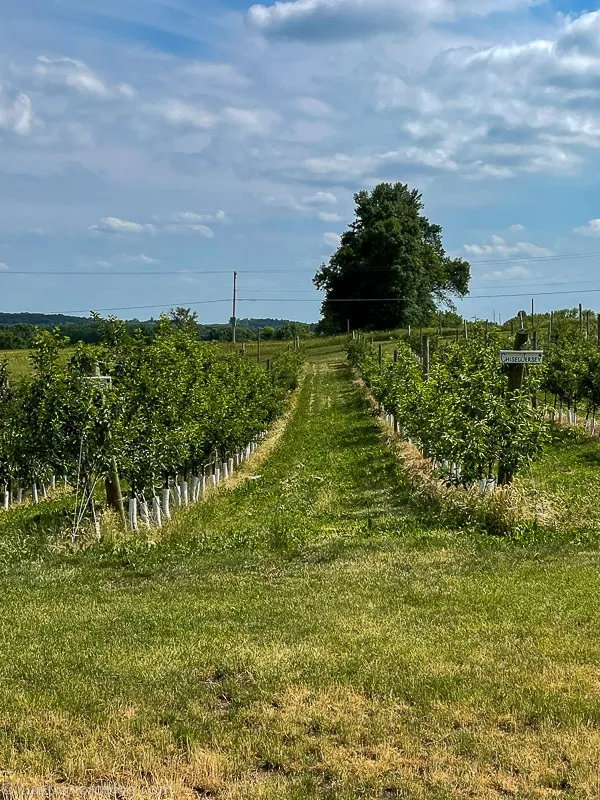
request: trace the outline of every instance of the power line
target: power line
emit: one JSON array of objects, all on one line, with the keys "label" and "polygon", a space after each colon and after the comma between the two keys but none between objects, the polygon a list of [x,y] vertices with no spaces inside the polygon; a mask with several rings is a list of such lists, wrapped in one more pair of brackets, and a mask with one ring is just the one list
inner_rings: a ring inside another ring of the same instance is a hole
[{"label": "power line", "polygon": [[[215,304],[230,303],[232,298],[196,301],[185,300],[177,302],[147,305],[104,308],[96,308],[92,310],[105,312],[116,311],[126,311],[165,308],[184,307]],[[550,292],[526,292],[483,295],[467,295],[460,300],[528,297],[539,297],[543,296],[576,294],[576,291],[552,291]],[[298,303],[303,302],[315,303],[320,301],[319,297],[314,299],[292,298],[276,298],[262,297],[260,298],[238,298],[238,302]],[[406,298],[398,297],[391,298],[342,298],[329,300],[328,302],[348,303],[355,302],[397,302]],[[88,313],[90,308],[76,310],[45,312],[49,314],[59,314],[68,315],[84,313]],[[585,290],[584,294],[600,293],[600,288]],[[29,312],[33,313],[43,313],[41,312]]]},{"label": "power line", "polygon": [[[184,276],[203,275],[231,275],[233,269],[213,270],[154,270],[150,271],[114,270],[108,268],[104,270],[73,271],[63,270],[18,270],[8,269],[0,272],[1,277],[14,275],[61,276],[83,277],[90,276],[125,276],[144,277],[178,275]],[[481,265],[499,265],[509,263],[528,263],[547,262],[600,257],[600,252],[588,252],[546,256],[516,257],[497,259],[470,260],[469,263],[474,266]],[[317,269],[311,268],[297,269],[293,268],[266,269],[260,270],[238,269],[238,274],[249,275],[272,274],[316,273]],[[352,272],[389,272],[395,268],[386,267],[376,268],[368,267],[364,268],[359,267],[347,269]]]},{"label": "power line", "polygon": [[[138,310],[163,308],[168,307],[172,308],[177,307],[183,307],[207,304],[231,303],[231,297],[223,300],[219,300],[185,301],[177,303],[165,303],[150,305],[130,306],[120,307],[85,309],[62,311],[47,312],[48,314],[55,315],[61,314],[64,315],[70,315],[84,313],[89,313],[90,311],[99,312]],[[43,313],[41,312],[27,312],[30,313]]]},{"label": "power line", "polygon": [[[488,295],[466,295],[458,300],[501,298],[506,297],[524,297],[552,295],[561,295],[578,294],[577,290],[543,292],[529,291],[517,293],[496,293]],[[326,302],[395,302],[410,298],[395,297],[390,298],[355,298],[333,299]],[[261,301],[276,302],[315,302],[311,300],[299,298],[242,298],[239,302],[257,302]],[[583,290],[583,294],[600,292],[600,288]]]}]

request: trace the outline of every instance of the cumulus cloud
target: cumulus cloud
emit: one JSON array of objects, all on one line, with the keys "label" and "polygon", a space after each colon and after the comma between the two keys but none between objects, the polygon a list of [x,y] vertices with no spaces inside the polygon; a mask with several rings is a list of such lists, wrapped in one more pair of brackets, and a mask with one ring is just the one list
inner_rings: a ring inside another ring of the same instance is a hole
[{"label": "cumulus cloud", "polygon": [[328,222],[338,222],[343,219],[339,214],[331,212],[317,211],[319,207],[335,205],[338,203],[338,199],[333,193],[320,191],[312,195],[303,197],[299,200],[291,195],[275,196],[269,196],[263,199],[264,205],[290,210],[301,213],[306,213],[315,214],[321,221]]},{"label": "cumulus cloud", "polygon": [[11,96],[5,96],[0,85],[0,130],[6,130],[14,133],[20,136],[28,136],[31,132],[34,118],[31,99],[28,95],[22,92],[18,92]]},{"label": "cumulus cloud", "polygon": [[[301,166],[311,175],[328,175],[331,180],[358,183],[402,173],[396,167],[404,167],[413,174],[432,175],[455,171],[470,179],[509,179],[521,174],[576,174],[591,150],[600,151],[600,10],[574,19],[564,18],[552,39],[541,39],[482,48],[460,47],[443,51],[422,71],[399,66],[396,71],[378,71],[372,76],[372,108],[381,115],[382,124],[398,125],[402,135],[392,150],[377,145],[308,155]],[[304,5],[280,4],[279,14],[300,13]],[[325,0],[306,1],[312,13],[325,4]]]},{"label": "cumulus cloud", "polygon": [[295,104],[298,109],[306,115],[318,118],[330,116],[332,112],[331,108],[325,102],[313,97],[308,96],[298,98]]},{"label": "cumulus cloud", "polygon": [[143,224],[114,217],[105,217],[96,225],[90,226],[89,230],[95,233],[112,234],[152,234],[156,233],[156,227],[152,224]]},{"label": "cumulus cloud", "polygon": [[175,223],[164,226],[163,230],[172,235],[191,235],[198,233],[202,235],[206,238],[214,238],[214,231],[208,226],[203,224],[193,223]]},{"label": "cumulus cloud", "polygon": [[337,233],[333,232],[327,232],[323,234],[323,240],[326,244],[332,248],[336,248],[339,247],[341,239],[341,235]]},{"label": "cumulus cloud", "polygon": [[198,233],[210,240],[215,236],[212,229],[201,221],[205,218],[198,214],[194,214],[190,211],[180,211],[170,217],[173,221],[159,224],[134,222],[116,217],[105,217],[96,225],[90,225],[89,229],[92,233],[129,235],[134,234],[149,234],[153,236],[160,234],[169,234],[176,236]]},{"label": "cumulus cloud", "polygon": [[167,216],[162,220],[168,223],[163,228],[168,232],[177,235],[181,235],[189,233],[200,233],[208,238],[214,238],[214,231],[209,227],[208,223],[230,224],[231,220],[223,210],[219,210],[214,214],[201,214],[190,211],[179,211]]},{"label": "cumulus cloud", "polygon": [[192,103],[175,98],[170,98],[154,104],[147,108],[148,112],[156,116],[160,116],[168,123],[174,126],[197,128],[203,130],[208,130],[214,128],[218,125],[228,125],[233,128],[252,134],[267,134],[279,121],[279,116],[270,110],[227,106],[217,111],[212,111],[200,104]]},{"label": "cumulus cloud", "polygon": [[211,215],[203,215],[188,211],[184,211],[180,212],[177,212],[170,217],[171,220],[176,223],[185,223],[196,224],[208,221],[212,219]]},{"label": "cumulus cloud", "polygon": [[213,128],[217,122],[217,117],[201,106],[188,103],[178,99],[173,98],[153,105],[151,109],[152,113],[160,116],[169,123],[175,126],[189,126],[205,130]]},{"label": "cumulus cloud", "polygon": [[251,81],[234,66],[230,64],[210,62],[192,62],[185,65],[184,72],[189,75],[200,81],[229,88],[245,88],[250,85]]},{"label": "cumulus cloud", "polygon": [[96,265],[103,267],[111,267],[116,264],[133,264],[152,265],[161,264],[160,260],[142,253],[138,254],[129,254],[123,253],[110,259],[104,259],[96,261]]},{"label": "cumulus cloud", "polygon": [[259,4],[252,5],[247,14],[247,22],[250,28],[269,38],[315,41],[325,41],[362,38],[390,31],[406,35],[419,24],[429,22],[449,22],[464,16],[484,16],[495,11],[512,11],[521,6],[532,4],[535,0],[436,0],[420,0],[419,4],[411,0],[279,0],[271,5]]},{"label": "cumulus cloud", "polygon": [[526,229],[524,225],[519,223],[510,226],[510,231],[515,232],[521,232],[525,230]]},{"label": "cumulus cloud", "polygon": [[581,163],[581,147],[600,148],[600,112],[598,103],[600,13],[596,11],[574,20],[566,19],[553,40],[535,39],[526,43],[501,45],[480,49],[460,48],[443,52],[419,80],[401,75],[378,75],[376,81],[376,107],[383,112],[392,109],[414,114],[417,118],[405,124],[405,131],[426,151],[435,146],[445,151],[465,169],[479,165],[488,176],[509,177],[519,172],[573,172]]},{"label": "cumulus cloud", "polygon": [[574,228],[574,232],[577,234],[595,238],[600,237],[600,219],[596,218],[589,221],[583,226]]},{"label": "cumulus cloud", "polygon": [[226,107],[220,113],[221,120],[245,131],[249,133],[260,134],[267,134],[279,121],[279,116],[275,113],[269,110],[259,109],[252,109],[233,107]]},{"label": "cumulus cloud", "polygon": [[121,95],[132,100],[136,93],[134,87],[126,83],[110,86],[91,70],[85,62],[68,57],[59,57],[51,58],[43,55],[38,57],[34,73],[39,80],[46,84],[62,85],[74,90],[83,95],[105,98]]},{"label": "cumulus cloud", "polygon": [[311,196],[303,197],[302,203],[309,206],[330,205],[334,205],[338,203],[338,199],[336,195],[330,192],[320,191]]},{"label": "cumulus cloud", "polygon": [[514,265],[501,270],[495,270],[484,275],[482,277],[487,279],[506,280],[512,279],[515,280],[522,280],[534,277],[533,273],[525,267],[521,265]]},{"label": "cumulus cloud", "polygon": [[[153,223],[141,223],[110,217],[103,218],[100,223],[89,227],[91,233],[110,234],[145,234],[158,235],[162,234],[177,235],[188,235],[199,234],[207,238],[214,238],[214,232],[207,222],[214,221],[222,223],[231,222],[224,211],[219,211],[214,215],[204,215],[189,211],[182,211],[164,216],[155,216]],[[141,254],[134,257],[122,256],[121,259],[134,259],[141,263],[156,263],[147,256]]]},{"label": "cumulus cloud", "polygon": [[430,149],[413,146],[406,146],[396,150],[380,153],[354,155],[345,153],[337,153],[332,156],[320,157],[312,157],[305,160],[304,165],[308,171],[318,175],[328,175],[333,177],[358,179],[367,176],[374,175],[392,165],[416,167],[422,167],[426,171],[455,171],[459,169],[458,163],[452,156],[449,149],[439,148]]},{"label": "cumulus cloud", "polygon": [[501,237],[497,235],[492,235],[490,244],[465,244],[463,247],[465,252],[470,255],[481,256],[495,256],[501,258],[508,258],[519,255],[523,255],[529,257],[537,257],[552,256],[552,251],[529,242],[518,242],[514,244],[509,244]]}]

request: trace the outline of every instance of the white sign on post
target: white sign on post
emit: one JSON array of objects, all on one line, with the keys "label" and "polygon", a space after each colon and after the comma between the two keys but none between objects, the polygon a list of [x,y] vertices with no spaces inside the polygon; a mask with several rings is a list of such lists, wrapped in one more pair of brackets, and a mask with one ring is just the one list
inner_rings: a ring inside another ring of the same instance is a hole
[{"label": "white sign on post", "polygon": [[502,350],[500,353],[500,360],[502,364],[530,364],[534,365],[543,363],[543,351],[539,350]]}]

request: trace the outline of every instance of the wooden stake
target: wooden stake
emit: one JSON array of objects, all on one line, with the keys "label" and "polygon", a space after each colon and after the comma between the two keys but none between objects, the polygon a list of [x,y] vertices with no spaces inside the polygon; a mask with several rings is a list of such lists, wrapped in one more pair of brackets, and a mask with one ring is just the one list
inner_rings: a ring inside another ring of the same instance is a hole
[{"label": "wooden stake", "polygon": [[589,339],[590,333],[590,314],[589,309],[586,313],[586,338]]},{"label": "wooden stake", "polygon": [[430,340],[428,335],[422,335],[422,357],[423,377],[426,382],[429,378],[430,354]]}]

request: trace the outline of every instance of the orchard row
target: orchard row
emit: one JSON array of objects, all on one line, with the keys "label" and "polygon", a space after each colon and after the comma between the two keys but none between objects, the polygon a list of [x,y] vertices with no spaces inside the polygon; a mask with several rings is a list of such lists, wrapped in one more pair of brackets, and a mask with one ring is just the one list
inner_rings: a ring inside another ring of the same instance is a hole
[{"label": "orchard row", "polygon": [[34,484],[48,484],[52,475],[66,476],[68,483],[92,496],[96,487],[105,480],[108,496],[115,490],[111,482],[117,475],[140,502],[150,504],[167,486],[199,485],[209,463],[221,465],[247,451],[282,410],[290,390],[296,385],[300,361],[298,352],[284,352],[269,362],[269,368],[236,355],[225,355],[217,345],[199,342],[193,325],[175,325],[165,316],[151,340],[142,332],[130,334],[124,324],[114,319],[101,321],[102,342],[98,345],[78,345],[66,366],[61,362],[60,351],[66,342],[55,332],[38,333],[32,352],[33,376],[14,387],[9,384],[5,365],[0,362],[0,484],[5,486],[5,495],[12,497]]}]

